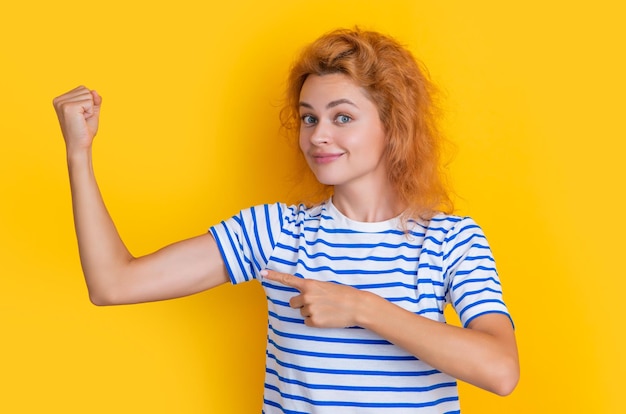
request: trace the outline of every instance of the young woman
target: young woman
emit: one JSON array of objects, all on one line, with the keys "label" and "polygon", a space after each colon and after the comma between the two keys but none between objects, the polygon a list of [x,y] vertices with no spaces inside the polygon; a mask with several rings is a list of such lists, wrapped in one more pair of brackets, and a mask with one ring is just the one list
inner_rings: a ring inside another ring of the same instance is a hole
[{"label": "young woman", "polygon": [[[438,139],[428,81],[410,53],[390,37],[356,29],[330,32],[307,47],[292,68],[282,120],[298,137],[302,154],[319,183],[329,189],[329,197],[314,205],[263,205],[247,209],[211,228],[209,233],[176,243],[147,256],[135,258],[128,251],[119,236],[101,198],[91,164],[91,144],[96,133],[102,99],[96,92],[81,86],[53,100],[66,144],[76,229],[83,269],[92,302],[99,305],[145,302],[189,295],[222,284],[259,280],[265,289],[269,307],[265,389],[263,409],[264,413],[452,413],[460,411],[455,377],[501,395],[510,394],[518,382],[519,368],[514,331],[502,294],[491,251],[480,228],[471,219],[445,214],[450,204],[438,172]],[[443,310],[450,303],[461,319],[463,328],[446,325]]]}]

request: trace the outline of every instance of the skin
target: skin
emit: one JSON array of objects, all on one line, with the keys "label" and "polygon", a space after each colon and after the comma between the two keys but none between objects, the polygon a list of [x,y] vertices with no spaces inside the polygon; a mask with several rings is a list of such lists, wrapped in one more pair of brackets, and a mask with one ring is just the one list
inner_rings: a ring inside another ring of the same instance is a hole
[{"label": "skin", "polygon": [[97,184],[92,165],[92,143],[97,131],[102,98],[95,92],[81,86],[56,98],[53,102],[65,140],[75,225],[81,262],[91,301],[97,305],[111,305],[155,301],[190,295],[216,286],[228,281],[228,275],[214,239],[208,234],[175,243],[146,256],[133,257],[122,241],[106,208]]},{"label": "skin", "polygon": [[310,75],[301,88],[300,110],[301,123],[299,144],[306,160],[316,177],[321,183],[334,186],[333,203],[344,215],[356,221],[369,222],[383,221],[399,215],[407,206],[399,199],[388,180],[387,169],[383,159],[386,142],[385,132],[374,103],[368,99],[364,91],[345,75],[336,74],[322,76]]},{"label": "skin", "polygon": [[[212,236],[208,233],[172,244],[142,258],[132,256],[121,239],[102,199],[92,167],[92,143],[97,132],[102,99],[96,92],[81,86],[54,99],[54,105],[65,141],[75,223],[81,262],[91,301],[98,306],[155,301],[190,295],[226,283],[229,279],[223,260]],[[519,367],[515,336],[510,322],[505,315],[489,314],[475,318],[466,329],[436,322],[407,311],[374,294],[343,285],[301,278],[264,269],[261,276],[297,289],[300,293],[291,299],[290,306],[300,310],[307,326],[329,328],[361,326],[405,349],[432,366],[457,378],[501,395],[510,394],[519,380]],[[385,134],[375,106],[364,91],[343,74],[310,77],[304,83],[301,93],[301,117],[300,146],[310,167],[321,182],[334,186],[333,204],[346,216],[356,221],[371,222],[386,220],[399,214],[407,207],[396,195],[388,181],[384,162]]]}]

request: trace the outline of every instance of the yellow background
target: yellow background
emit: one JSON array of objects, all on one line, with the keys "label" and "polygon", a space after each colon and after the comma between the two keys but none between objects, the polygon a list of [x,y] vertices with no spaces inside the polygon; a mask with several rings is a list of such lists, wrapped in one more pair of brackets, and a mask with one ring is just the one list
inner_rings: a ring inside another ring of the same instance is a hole
[{"label": "yellow background", "polygon": [[508,304],[516,322],[522,368],[521,382],[513,395],[503,399],[463,384],[460,393],[465,413],[615,413],[623,408],[623,377],[626,372],[623,293],[626,289],[623,246],[626,233],[624,192],[626,136],[623,116],[626,83],[624,11],[617,1],[436,1],[229,1],[46,1],[4,2],[0,14],[0,413],[259,413],[261,408],[266,305],[259,285],[226,286],[185,299],[145,305],[99,308],[90,305],[81,275],[73,229],[63,144],[51,103],[53,97],[81,83],[97,89],[104,97],[102,124],[95,146],[95,166],[105,199],[123,237],[134,254],[146,253],[170,242],[204,232],[211,225],[250,205],[288,198],[294,150],[279,134],[278,113],[286,69],[298,48],[331,28],[357,25],[393,34],[420,56],[444,92],[445,130],[457,146],[451,168],[459,213],[473,216],[484,228],[495,252]]}]

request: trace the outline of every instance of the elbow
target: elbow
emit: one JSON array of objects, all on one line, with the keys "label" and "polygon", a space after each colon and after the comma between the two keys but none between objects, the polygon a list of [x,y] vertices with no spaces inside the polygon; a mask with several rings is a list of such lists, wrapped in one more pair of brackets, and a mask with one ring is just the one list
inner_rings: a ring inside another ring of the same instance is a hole
[{"label": "elbow", "polygon": [[110,306],[124,304],[124,286],[121,282],[126,277],[125,274],[109,269],[97,271],[93,269],[89,271],[83,269],[88,292],[88,296],[91,303],[96,306]]},{"label": "elbow", "polygon": [[510,395],[516,387],[519,379],[519,377],[512,377],[501,381],[493,390],[494,393],[502,397]]},{"label": "elbow", "polygon": [[90,292],[89,295],[89,299],[92,304],[99,307],[102,306],[110,306],[115,304],[112,301],[108,300],[102,295],[97,294]]},{"label": "elbow", "polygon": [[114,286],[98,284],[99,285],[87,284],[88,290],[89,299],[92,304],[96,306],[110,306],[122,304],[121,298],[119,292],[117,292]]},{"label": "elbow", "polygon": [[514,390],[519,382],[520,374],[519,363],[516,358],[515,360],[511,359],[511,361],[503,362],[499,368],[497,373],[493,376],[493,382],[490,391],[500,396],[509,396]]},{"label": "elbow", "polygon": [[96,291],[93,289],[89,289],[89,299],[92,304],[96,306],[111,306],[119,304],[110,294],[106,294],[102,292]]}]

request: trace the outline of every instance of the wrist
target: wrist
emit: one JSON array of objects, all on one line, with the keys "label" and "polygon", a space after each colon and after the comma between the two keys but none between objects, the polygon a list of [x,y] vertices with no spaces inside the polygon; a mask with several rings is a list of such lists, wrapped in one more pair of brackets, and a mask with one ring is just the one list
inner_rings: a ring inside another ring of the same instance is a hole
[{"label": "wrist", "polygon": [[91,148],[74,149],[70,150],[68,147],[66,155],[67,157],[67,168],[71,178],[76,176],[76,174],[82,175],[84,173],[93,174],[93,168],[92,155]]},{"label": "wrist", "polygon": [[92,152],[91,147],[82,147],[76,148],[66,147],[66,156],[68,164],[78,163],[91,160]]},{"label": "wrist", "polygon": [[356,325],[366,329],[371,329],[372,325],[376,319],[376,315],[379,311],[382,302],[386,302],[385,299],[373,293],[365,291],[361,291],[361,292],[356,309],[355,317]]}]

